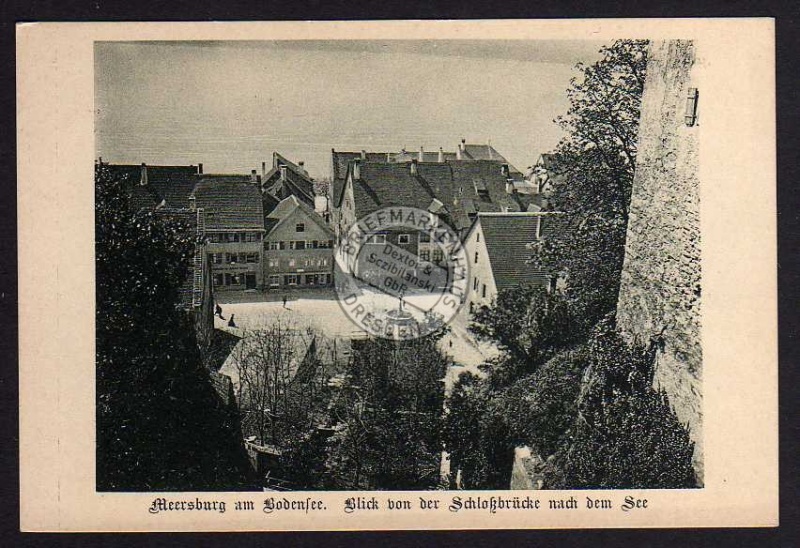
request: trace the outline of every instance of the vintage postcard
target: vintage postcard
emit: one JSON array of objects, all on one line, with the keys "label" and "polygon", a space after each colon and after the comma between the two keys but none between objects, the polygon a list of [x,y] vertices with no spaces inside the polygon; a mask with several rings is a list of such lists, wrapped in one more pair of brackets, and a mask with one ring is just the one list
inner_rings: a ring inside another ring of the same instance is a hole
[{"label": "vintage postcard", "polygon": [[20,271],[20,418],[21,528],[26,531],[224,531],[776,526],[778,506],[774,24],[768,19],[561,21],[21,24],[17,29]]}]

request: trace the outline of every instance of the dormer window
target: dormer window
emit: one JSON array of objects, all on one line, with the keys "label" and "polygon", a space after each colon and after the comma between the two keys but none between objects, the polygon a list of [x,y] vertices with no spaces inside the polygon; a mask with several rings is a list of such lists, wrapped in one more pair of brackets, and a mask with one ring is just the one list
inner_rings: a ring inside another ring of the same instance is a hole
[{"label": "dormer window", "polygon": [[305,232],[305,224],[303,223],[297,223],[296,226],[296,232]]}]

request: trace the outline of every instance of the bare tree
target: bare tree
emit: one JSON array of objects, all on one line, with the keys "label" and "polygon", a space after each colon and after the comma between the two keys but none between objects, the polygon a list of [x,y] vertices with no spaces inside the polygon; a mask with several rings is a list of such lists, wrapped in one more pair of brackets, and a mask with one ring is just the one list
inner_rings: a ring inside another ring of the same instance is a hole
[{"label": "bare tree", "polygon": [[320,336],[311,328],[300,328],[290,323],[277,321],[265,327],[245,331],[241,340],[232,353],[232,358],[236,374],[236,395],[242,416],[242,428],[245,436],[255,436],[261,444],[283,445],[296,431],[306,429],[313,418],[311,402],[326,380],[324,365],[317,354]]}]

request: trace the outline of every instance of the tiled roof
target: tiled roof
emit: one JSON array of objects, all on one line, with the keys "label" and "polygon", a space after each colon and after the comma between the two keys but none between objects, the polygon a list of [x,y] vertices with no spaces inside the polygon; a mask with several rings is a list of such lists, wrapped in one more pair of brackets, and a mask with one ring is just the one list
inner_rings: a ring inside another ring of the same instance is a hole
[{"label": "tiled roof", "polygon": [[509,164],[510,172],[517,174],[521,173],[512,165],[493,147],[488,144],[464,144],[464,152],[462,155],[462,160],[488,160],[497,161],[502,164]]},{"label": "tiled roof", "polygon": [[[348,166],[351,161],[362,157],[361,152],[343,152],[332,150],[331,194],[333,198],[333,207],[338,207],[345,184]],[[479,161],[487,161],[496,162],[498,166],[504,163],[508,164],[507,160],[490,145],[484,145],[466,144],[461,161],[457,160],[457,152],[443,151],[443,158],[445,163]],[[365,163],[397,163],[402,164],[419,159],[419,152],[410,151],[392,153],[388,152],[366,152]],[[423,164],[439,163],[439,151],[423,151]],[[509,164],[509,169],[512,177],[520,178],[521,174],[514,166]]]},{"label": "tiled roof", "polygon": [[500,161],[454,161],[441,162],[417,163],[417,176],[411,175],[411,163],[368,162],[361,165],[361,180],[354,182],[355,213],[358,218],[384,207],[395,206],[405,206],[429,210],[434,199],[438,199],[443,205],[447,214],[445,220],[458,231],[466,230],[472,223],[476,212],[524,211],[528,205],[520,201],[519,196],[507,193],[506,188],[507,178],[502,172]]},{"label": "tiled roof", "polygon": [[[361,158],[361,152],[343,152],[332,150],[332,168],[331,179],[333,203],[334,207],[338,206],[346,178],[348,166],[349,162],[357,158]],[[366,162],[385,162],[387,157],[387,152],[366,152]]]},{"label": "tiled roof", "polygon": [[314,195],[313,182],[309,179],[301,174],[297,173],[290,169],[286,170],[286,179],[281,179],[280,169],[274,168],[267,175],[264,183],[264,187],[267,192],[281,199],[294,195],[310,205],[314,204]]},{"label": "tiled roof", "polygon": [[396,206],[404,206],[427,210],[434,198],[438,198],[445,204],[452,203],[452,173],[449,165],[436,163],[423,163],[417,165],[418,172],[416,176],[411,174],[410,164],[384,163],[367,163],[361,166],[361,179],[353,182],[356,217],[362,217],[385,207]]},{"label": "tiled roof", "polygon": [[468,228],[471,223],[469,215],[473,210],[480,212],[501,212],[505,210],[511,212],[518,212],[524,209],[513,194],[509,194],[506,190],[507,177],[501,173],[502,162],[498,160],[490,161],[477,161],[463,160],[461,161],[448,161],[447,164],[452,168],[454,193],[459,198],[455,206],[455,211],[463,214],[456,223],[458,229]]},{"label": "tiled roof", "polygon": [[548,281],[548,273],[531,262],[532,252],[527,245],[537,240],[537,227],[541,219],[540,237],[546,238],[559,228],[561,222],[560,215],[556,213],[518,213],[516,214],[479,214],[478,218],[488,253],[496,286],[498,291],[519,285],[546,285]]},{"label": "tiled roof", "polygon": [[206,212],[205,222],[207,230],[246,229],[264,229],[264,221],[262,197],[257,185],[249,182],[234,182],[226,180],[219,180],[214,177],[201,176],[194,190],[197,208],[204,208]]},{"label": "tiled roof", "polygon": [[107,167],[114,176],[126,178],[131,191],[131,204],[134,209],[150,208],[161,205],[163,200],[165,207],[185,208],[189,206],[188,199],[196,182],[197,168],[193,166],[147,166],[147,185],[142,185],[142,166],[127,164],[108,164]]}]

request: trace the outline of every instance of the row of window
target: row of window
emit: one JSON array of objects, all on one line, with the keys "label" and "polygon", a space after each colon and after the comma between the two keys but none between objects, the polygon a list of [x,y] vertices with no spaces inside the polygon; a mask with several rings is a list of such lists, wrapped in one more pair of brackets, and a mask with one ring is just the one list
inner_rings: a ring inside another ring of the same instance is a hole
[{"label": "row of window", "polygon": [[293,241],[269,242],[268,247],[269,250],[293,250],[316,249],[325,249],[333,247],[333,240],[297,240]]},{"label": "row of window", "polygon": [[331,274],[291,274],[287,275],[269,275],[269,283],[270,287],[289,286],[307,286],[330,285],[332,279]]},{"label": "row of window", "polygon": [[[309,267],[327,267],[329,263],[327,258],[311,258],[299,259],[290,258],[288,259],[283,259],[284,264],[289,267],[293,267],[300,266],[308,268]],[[281,259],[277,258],[268,258],[268,266],[271,268],[279,268],[281,265]]]},{"label": "row of window", "polygon": [[222,274],[213,274],[213,282],[215,287],[226,286],[235,286],[246,285],[255,287],[256,281],[255,275],[242,273],[238,274],[234,273],[228,273]]},{"label": "row of window", "polygon": [[216,243],[229,243],[252,242],[262,242],[262,234],[257,232],[232,232],[230,233],[209,233],[208,238],[209,242]]},{"label": "row of window", "polygon": [[[366,243],[371,244],[386,244],[386,234],[372,234],[367,238]],[[397,239],[397,243],[401,245],[406,245],[411,243],[411,234],[404,234],[398,234]],[[419,243],[429,243],[431,240],[430,233],[420,232],[418,238]]]},{"label": "row of window", "polygon": [[217,265],[226,264],[235,264],[258,263],[260,260],[260,254],[256,252],[251,252],[247,253],[215,253],[209,254],[209,261],[213,264]]}]

